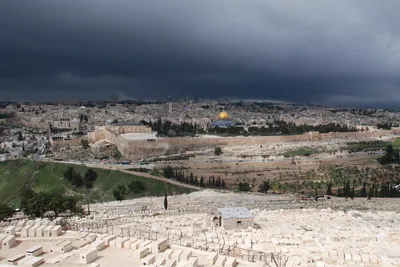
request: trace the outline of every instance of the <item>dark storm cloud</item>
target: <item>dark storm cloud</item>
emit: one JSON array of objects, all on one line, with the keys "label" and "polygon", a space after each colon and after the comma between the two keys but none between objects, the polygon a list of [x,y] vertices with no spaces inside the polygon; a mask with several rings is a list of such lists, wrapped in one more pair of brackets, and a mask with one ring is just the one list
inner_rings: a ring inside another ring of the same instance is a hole
[{"label": "dark storm cloud", "polygon": [[122,1],[90,0],[48,1],[44,0],[30,1],[2,0],[0,4],[0,88],[1,98],[25,99],[32,98],[52,99],[57,98],[103,98],[115,93],[134,98],[163,98],[169,95],[177,96],[219,97],[273,99],[300,102],[321,102],[331,104],[358,105],[391,105],[400,100],[400,18],[397,13],[400,8],[399,0],[376,1],[372,0],[330,0],[326,1],[312,0],[295,1],[285,0],[257,0],[249,1],[229,0],[178,1],[144,0]]}]

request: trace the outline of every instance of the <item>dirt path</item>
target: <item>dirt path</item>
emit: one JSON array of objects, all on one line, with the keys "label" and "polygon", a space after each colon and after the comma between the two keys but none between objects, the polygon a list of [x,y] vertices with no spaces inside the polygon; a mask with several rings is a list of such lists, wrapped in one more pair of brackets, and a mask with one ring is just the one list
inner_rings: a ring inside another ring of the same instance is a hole
[{"label": "dirt path", "polygon": [[167,183],[172,184],[183,187],[198,190],[203,190],[204,188],[199,187],[183,183],[177,182],[179,181],[169,179],[162,177],[156,176],[146,173],[131,171],[120,169],[119,171],[130,174],[152,179],[161,181]]}]

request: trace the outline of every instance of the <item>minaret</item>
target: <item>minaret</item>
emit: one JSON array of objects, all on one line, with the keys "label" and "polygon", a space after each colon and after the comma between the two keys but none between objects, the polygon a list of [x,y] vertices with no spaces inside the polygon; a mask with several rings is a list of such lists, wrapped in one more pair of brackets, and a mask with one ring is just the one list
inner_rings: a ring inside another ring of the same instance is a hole
[{"label": "minaret", "polygon": [[172,114],[173,109],[172,108],[172,104],[173,103],[169,102],[169,113]]}]

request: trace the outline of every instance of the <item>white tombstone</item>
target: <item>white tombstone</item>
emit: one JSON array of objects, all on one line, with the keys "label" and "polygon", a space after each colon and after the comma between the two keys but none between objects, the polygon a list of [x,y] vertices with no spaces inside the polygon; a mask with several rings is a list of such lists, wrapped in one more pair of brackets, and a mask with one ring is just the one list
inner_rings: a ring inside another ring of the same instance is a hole
[{"label": "white tombstone", "polygon": [[190,257],[191,258],[192,256],[192,251],[190,250],[184,250],[181,256],[180,257],[180,261],[188,261]]},{"label": "white tombstone", "polygon": [[60,236],[62,233],[62,227],[59,225],[57,225],[51,228],[51,236]]},{"label": "white tombstone", "polygon": [[91,247],[97,250],[98,251],[99,251],[105,248],[105,244],[103,240],[97,240],[91,244]]},{"label": "white tombstone", "polygon": [[224,266],[227,260],[227,257],[222,255],[219,255],[215,263],[215,266],[222,267]]},{"label": "white tombstone", "polygon": [[55,251],[53,252],[65,253],[71,251],[73,248],[72,242],[70,241],[64,240],[60,242],[56,244],[57,245],[53,247],[49,250],[52,252]]},{"label": "white tombstone", "polygon": [[218,254],[213,252],[211,253],[207,256],[207,264],[210,265],[214,265],[218,257]]},{"label": "white tombstone", "polygon": [[34,257],[29,260],[24,262],[23,265],[23,266],[30,267],[35,267],[40,265],[44,263],[44,258],[42,257]]},{"label": "white tombstone", "polygon": [[227,267],[234,267],[236,264],[236,258],[231,257],[227,257],[227,259],[224,266]]},{"label": "white tombstone", "polygon": [[166,261],[166,259],[164,258],[157,258],[157,259],[154,264],[156,266],[158,266],[165,265]]},{"label": "white tombstone", "polygon": [[48,225],[50,226],[45,227],[43,233],[44,236],[47,237],[51,237],[52,235],[51,230],[54,226],[52,225]]},{"label": "white tombstone", "polygon": [[7,259],[7,262],[11,263],[13,265],[17,265],[17,262],[24,258],[25,256],[25,254],[18,254],[12,257]]},{"label": "white tombstone", "polygon": [[165,267],[175,267],[177,265],[177,261],[172,259],[167,259],[165,265]]},{"label": "white tombstone", "polygon": [[156,259],[155,255],[152,255],[150,254],[148,255],[142,259],[142,265],[147,266],[151,265],[152,264],[156,261]]},{"label": "white tombstone", "polygon": [[16,243],[16,241],[15,236],[11,235],[8,236],[1,241],[2,243],[2,249],[11,249]]},{"label": "white tombstone", "polygon": [[198,267],[198,261],[197,257],[190,257],[186,264],[185,263],[185,267]]},{"label": "white tombstone", "polygon": [[29,229],[34,225],[27,225],[21,229],[21,237],[28,237],[29,235]]},{"label": "white tombstone", "polygon": [[19,266],[24,266],[26,262],[27,262],[35,258],[34,256],[26,256],[26,257],[18,261],[17,264]]},{"label": "white tombstone", "polygon": [[162,254],[161,252],[160,256],[165,258],[167,259],[171,259],[172,256],[174,251],[172,249],[169,249],[165,250]]},{"label": "white tombstone", "polygon": [[47,227],[44,225],[42,225],[36,229],[36,233],[35,236],[38,237],[42,237],[44,234],[44,229]]},{"label": "white tombstone", "polygon": [[168,243],[167,239],[160,239],[152,243],[152,253],[159,253],[165,251],[168,247]]},{"label": "white tombstone", "polygon": [[36,224],[29,229],[29,233],[28,237],[35,237],[36,235],[36,229],[37,229],[42,225],[38,224]]},{"label": "white tombstone", "polygon": [[33,247],[27,250],[27,254],[28,258],[30,256],[35,256],[35,257],[40,255],[43,254],[43,250],[42,246],[37,246]]},{"label": "white tombstone", "polygon": [[97,255],[97,249],[93,248],[91,249],[80,253],[79,259],[79,263],[84,264],[88,264],[96,260],[98,256]]},{"label": "white tombstone", "polygon": [[139,247],[140,243],[141,243],[144,241],[140,239],[132,243],[130,243],[130,249],[133,250],[137,250]]},{"label": "white tombstone", "polygon": [[182,250],[178,250],[174,251],[171,257],[171,259],[175,260],[177,263],[180,262],[181,256],[183,252]]},{"label": "white tombstone", "polygon": [[9,226],[7,227],[3,230],[4,234],[9,235],[15,235],[16,231],[16,227],[14,226]]},{"label": "white tombstone", "polygon": [[117,236],[113,235],[109,235],[101,239],[104,241],[104,242],[106,246],[109,246],[111,241],[115,239],[116,239]]},{"label": "white tombstone", "polygon": [[150,252],[148,248],[139,248],[134,252],[134,256],[137,258],[143,258],[147,256]]}]

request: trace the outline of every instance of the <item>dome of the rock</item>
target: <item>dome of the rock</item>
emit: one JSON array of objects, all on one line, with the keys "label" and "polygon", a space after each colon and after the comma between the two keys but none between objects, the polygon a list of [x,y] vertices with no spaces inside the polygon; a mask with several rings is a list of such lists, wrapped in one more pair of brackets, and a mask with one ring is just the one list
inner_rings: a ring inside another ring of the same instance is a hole
[{"label": "dome of the rock", "polygon": [[229,114],[227,112],[223,111],[219,113],[218,117],[220,120],[224,120],[229,119]]}]

